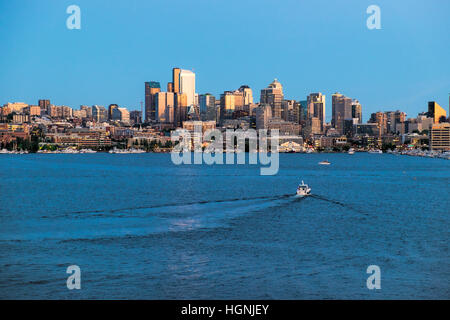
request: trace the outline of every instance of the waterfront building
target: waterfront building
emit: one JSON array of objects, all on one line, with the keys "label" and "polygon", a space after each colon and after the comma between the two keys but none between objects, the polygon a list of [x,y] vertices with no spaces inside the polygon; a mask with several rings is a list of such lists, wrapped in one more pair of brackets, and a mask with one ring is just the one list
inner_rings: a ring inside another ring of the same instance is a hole
[{"label": "waterfront building", "polygon": [[282,102],[284,98],[283,92],[283,88],[280,82],[276,79],[271,83],[269,84],[267,88],[261,90],[260,103],[261,105],[268,104],[272,109],[272,117],[277,118],[281,118]]},{"label": "waterfront building", "polygon": [[389,133],[396,133],[397,131],[397,125],[406,121],[406,113],[405,113],[398,110],[396,111],[389,111],[385,112],[386,116],[386,129],[385,131]]},{"label": "waterfront building", "polygon": [[446,122],[447,120],[447,116],[446,112],[439,104],[434,101],[430,101],[429,103],[428,101],[428,116],[434,119],[434,123],[436,124],[442,122]]},{"label": "waterfront building", "polygon": [[432,125],[430,139],[431,140],[430,144],[431,150],[435,150],[450,151],[450,124],[448,123],[438,123]]},{"label": "waterfront building", "polygon": [[145,121],[147,122],[154,121],[155,119],[155,106],[154,95],[159,92],[161,91],[160,83],[155,81],[151,81],[149,82],[145,82]]},{"label": "waterfront building", "polygon": [[380,136],[387,133],[387,117],[386,113],[379,111],[380,112],[372,113],[370,119],[369,118],[369,123],[375,123],[377,124],[379,129],[378,134],[378,136]]},{"label": "waterfront building", "polygon": [[267,122],[267,129],[270,130],[278,129],[279,131],[279,135],[282,136],[297,136],[300,132],[300,124],[286,121],[282,120],[284,119],[274,118],[269,118]]}]

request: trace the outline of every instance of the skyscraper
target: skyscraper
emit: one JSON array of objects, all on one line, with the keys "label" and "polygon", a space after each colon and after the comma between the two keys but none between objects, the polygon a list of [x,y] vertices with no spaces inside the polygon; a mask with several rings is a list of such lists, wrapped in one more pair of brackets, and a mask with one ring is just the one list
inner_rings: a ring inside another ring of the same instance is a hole
[{"label": "skyscraper", "polygon": [[189,70],[181,70],[179,74],[179,87],[180,91],[182,94],[186,94],[187,100],[187,105],[189,106],[193,106],[196,104],[195,97],[195,73]]},{"label": "skyscraper", "polygon": [[273,79],[275,80],[266,88],[261,90],[260,101],[261,105],[266,104],[270,105],[272,109],[272,116],[275,118],[281,118],[282,101],[284,97],[283,92],[283,88],[280,82],[279,83],[277,79]]},{"label": "skyscraper", "polygon": [[172,80],[173,92],[175,93],[179,93],[180,91],[180,75],[181,69],[179,68],[173,68],[172,71]]},{"label": "skyscraper", "polygon": [[434,101],[430,101],[429,103],[428,101],[428,116],[434,119],[434,123],[436,124],[438,123],[447,121],[446,116],[446,111],[438,104]]},{"label": "skyscraper", "polygon": [[[307,106],[308,119],[311,123],[309,124],[315,123],[317,127],[317,123],[320,123],[319,128],[319,132],[323,132],[325,121],[325,95],[319,92],[320,93],[311,93],[307,98]],[[314,127],[314,133],[317,133],[318,129]],[[317,118],[319,122],[315,120],[312,122],[313,118]]]},{"label": "skyscraper", "polygon": [[145,120],[146,122],[150,122],[151,120],[155,120],[155,107],[154,96],[156,93],[161,91],[160,87],[160,83],[155,81],[151,81],[149,82],[145,82]]},{"label": "skyscraper", "polygon": [[344,119],[352,119],[352,99],[343,95],[339,93],[332,94],[332,125],[340,134],[344,134]]},{"label": "skyscraper", "polygon": [[352,101],[352,118],[354,118],[358,119],[357,122],[359,124],[363,123],[362,122],[362,107],[358,100],[354,99]]},{"label": "skyscraper", "polygon": [[174,123],[174,93],[170,92],[159,92],[155,94],[156,116],[157,122],[162,123]]},{"label": "skyscraper", "polygon": [[114,109],[116,109],[120,107],[116,104],[110,104],[108,108],[108,118],[109,120],[113,120],[113,117]]},{"label": "skyscraper", "polygon": [[93,106],[92,107],[92,116],[94,121],[97,122],[103,122],[107,121],[107,112],[105,108],[106,107],[95,105]]},{"label": "skyscraper", "polygon": [[243,105],[246,106],[247,106],[253,103],[253,98],[252,89],[247,85],[243,85],[237,90],[243,93]]},{"label": "skyscraper", "polygon": [[209,108],[214,108],[215,110],[215,97],[209,93],[207,93],[199,96],[199,100],[200,112],[203,113],[207,112]]}]

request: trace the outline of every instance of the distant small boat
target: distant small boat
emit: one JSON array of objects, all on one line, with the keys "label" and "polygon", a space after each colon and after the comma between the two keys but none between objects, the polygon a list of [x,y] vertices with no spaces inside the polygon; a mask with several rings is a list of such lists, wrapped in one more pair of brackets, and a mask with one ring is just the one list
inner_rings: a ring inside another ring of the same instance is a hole
[{"label": "distant small boat", "polygon": [[321,161],[317,164],[322,165],[330,165],[331,163],[329,161],[325,160],[326,161]]},{"label": "distant small boat", "polygon": [[372,149],[368,151],[368,153],[373,154],[381,154],[383,153],[382,150],[376,149]]},{"label": "distant small boat", "polygon": [[356,151],[352,148],[351,147],[348,151],[349,156],[350,155],[353,155],[355,152]]},{"label": "distant small boat", "polygon": [[296,194],[301,197],[307,196],[310,195],[311,191],[311,188],[306,184],[302,181],[302,183],[298,186]]}]

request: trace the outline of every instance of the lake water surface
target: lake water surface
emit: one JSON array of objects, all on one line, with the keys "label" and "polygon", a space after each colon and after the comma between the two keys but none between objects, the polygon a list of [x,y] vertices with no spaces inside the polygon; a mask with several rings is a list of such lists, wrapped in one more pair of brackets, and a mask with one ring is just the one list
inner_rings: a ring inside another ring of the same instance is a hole
[{"label": "lake water surface", "polygon": [[[347,299],[450,299],[449,207],[450,160],[361,153],[352,156],[345,154],[280,154],[280,172],[274,176],[261,176],[257,165],[173,165],[168,154],[54,154],[0,155],[0,299]],[[366,285],[368,265],[378,265],[381,269],[381,290],[368,290]],[[81,290],[68,290],[66,269],[70,264],[81,267]],[[301,179],[312,187],[313,196],[302,199],[293,196]],[[333,163],[329,166],[318,166],[318,162],[327,159]]]}]

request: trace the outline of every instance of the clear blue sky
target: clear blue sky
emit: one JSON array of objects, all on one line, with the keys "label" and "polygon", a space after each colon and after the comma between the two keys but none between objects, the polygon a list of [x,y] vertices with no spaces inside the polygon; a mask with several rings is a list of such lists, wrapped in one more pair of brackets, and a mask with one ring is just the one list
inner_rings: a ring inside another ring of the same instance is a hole
[{"label": "clear blue sky", "polygon": [[[247,84],[253,89],[255,98],[259,101],[259,91],[276,77],[283,84],[286,98],[303,100],[308,93],[319,91],[327,95],[327,121],[331,114],[331,94],[336,91],[361,101],[365,122],[370,113],[379,110],[400,109],[412,116],[427,109],[427,101],[435,100],[448,111],[450,84],[450,0],[411,1],[407,0],[344,0],[340,1],[260,0],[150,0],[107,1],[93,0],[18,0],[12,1],[0,0],[0,103],[19,101],[36,104],[39,98],[49,98],[53,104],[72,106],[117,103],[130,109],[139,109],[139,102],[144,100],[144,82],[152,80],[160,81],[163,89],[171,78],[171,68],[175,66],[195,70],[198,93],[211,92],[217,96],[222,92]],[[71,3],[81,7],[81,30],[67,30],[66,25],[66,9]],[[366,9],[371,3],[381,7],[381,30],[368,30],[366,26]]]}]

